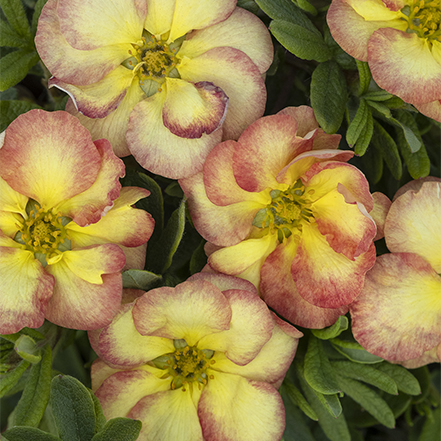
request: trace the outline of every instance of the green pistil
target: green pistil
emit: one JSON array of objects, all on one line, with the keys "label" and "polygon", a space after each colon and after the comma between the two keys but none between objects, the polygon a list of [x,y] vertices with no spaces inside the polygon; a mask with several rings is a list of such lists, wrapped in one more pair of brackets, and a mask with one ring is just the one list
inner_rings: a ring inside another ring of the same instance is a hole
[{"label": "green pistil", "polygon": [[311,208],[311,202],[308,197],[313,194],[315,190],[307,190],[300,180],[297,180],[295,184],[290,188],[283,192],[279,190],[272,190],[270,194],[272,201],[264,208],[258,211],[253,221],[253,225],[261,229],[268,228],[271,230],[277,230],[278,238],[281,243],[284,238],[290,237],[293,232],[301,233],[303,222],[312,222],[314,218]]},{"label": "green pistil", "polygon": [[[160,369],[167,370],[167,376],[172,376],[171,389],[176,389],[181,388],[185,392],[187,385],[196,383],[199,389],[206,385],[209,379],[213,379],[213,376],[208,374],[207,369],[216,362],[210,358],[214,355],[214,351],[208,350],[201,350],[194,346],[188,346],[184,340],[175,340],[176,352],[161,356],[152,361],[153,365]],[[183,346],[182,342],[186,345]]]},{"label": "green pistil", "polygon": [[414,0],[411,5],[407,5],[401,9],[402,19],[406,20],[408,24],[407,32],[416,33],[421,38],[426,38],[430,40],[436,40],[441,41],[441,5],[440,0],[434,0],[426,3],[424,0]]}]

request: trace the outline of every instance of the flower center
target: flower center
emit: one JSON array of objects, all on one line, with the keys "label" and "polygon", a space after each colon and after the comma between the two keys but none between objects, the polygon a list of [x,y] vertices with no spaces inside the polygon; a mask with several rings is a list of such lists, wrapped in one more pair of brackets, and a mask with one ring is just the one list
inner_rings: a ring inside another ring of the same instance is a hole
[{"label": "flower center", "polygon": [[24,244],[27,249],[33,252],[38,260],[45,266],[48,264],[47,260],[55,256],[60,254],[70,248],[70,242],[64,225],[70,221],[70,219],[65,218],[59,213],[55,213],[51,211],[46,211],[34,201],[29,201],[27,208],[28,218],[18,225],[19,231],[14,239],[18,242]]},{"label": "flower center", "polygon": [[430,40],[436,40],[441,41],[441,31],[440,27],[441,19],[441,7],[440,0],[433,0],[426,3],[424,0],[413,0],[410,4],[401,9],[403,16],[402,18],[408,22],[408,27],[407,32],[411,33],[415,33],[421,38],[426,38]]},{"label": "flower center", "polygon": [[186,391],[185,385],[197,383],[199,389],[209,381],[207,380],[215,378],[206,371],[216,361],[211,359],[215,352],[211,350],[201,350],[195,346],[190,346],[183,340],[174,340],[174,344],[176,348],[175,352],[170,354],[166,354],[155,359],[151,362],[158,368],[167,370],[167,376],[172,376],[171,389],[181,388]]},{"label": "flower center", "polygon": [[302,233],[302,226],[303,222],[312,222],[314,218],[311,208],[312,202],[309,198],[314,192],[314,190],[305,188],[300,178],[287,191],[273,190],[270,193],[272,200],[266,207],[258,211],[253,221],[253,225],[261,229],[268,228],[273,231],[277,230],[279,242],[283,242],[283,238],[288,238],[293,232]]},{"label": "flower center", "polygon": [[165,35],[158,38],[144,30],[142,38],[136,43],[132,43],[133,50],[129,50],[130,57],[121,64],[132,71],[134,75],[138,75],[139,79],[139,84],[144,93],[149,97],[156,93],[162,91],[161,86],[165,81],[166,77],[176,78],[180,78],[177,68],[179,61],[176,56],[185,37],[185,36],[170,44],[166,43],[167,36]]}]

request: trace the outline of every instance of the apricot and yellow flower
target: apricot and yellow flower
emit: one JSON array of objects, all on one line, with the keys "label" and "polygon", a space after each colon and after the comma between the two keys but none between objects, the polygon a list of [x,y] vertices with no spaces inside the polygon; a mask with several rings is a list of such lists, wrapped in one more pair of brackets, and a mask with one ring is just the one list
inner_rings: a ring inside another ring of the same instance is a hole
[{"label": "apricot and yellow flower", "polygon": [[319,127],[311,108],[302,106],[297,108],[287,108],[275,115],[261,118],[247,128],[237,141],[227,141],[216,146],[208,156],[202,172],[179,181],[188,199],[188,205],[195,227],[209,243],[206,249],[210,255],[207,263],[216,271],[244,278],[258,286],[262,297],[266,303],[291,322],[300,326],[318,328],[331,325],[338,316],[347,312],[347,305],[353,301],[363,286],[365,272],[373,266],[375,259],[375,249],[372,241],[376,231],[375,224],[368,214],[373,205],[368,183],[360,171],[345,162],[353,156],[353,152],[337,150],[340,135],[326,135]]},{"label": "apricot and yellow flower", "polygon": [[226,275],[199,273],[174,288],[164,287],[148,291],[131,303],[123,305],[112,323],[102,330],[89,333],[92,345],[100,357],[92,366],[92,386],[101,404],[106,418],[127,417],[143,421],[139,441],[227,441],[279,441],[283,433],[285,424],[284,406],[277,391],[292,360],[302,333],[270,312],[258,295],[254,286],[247,281]]},{"label": "apricot and yellow flower", "polygon": [[439,0],[333,0],[328,12],[327,19],[332,36],[345,51],[358,60],[368,62],[374,79],[380,87],[414,105],[421,112],[441,122],[441,4]]},{"label": "apricot and yellow flower", "polygon": [[263,23],[254,15],[236,6],[236,0],[88,0],[49,0],[42,11],[35,40],[37,49],[43,61],[53,75],[50,84],[67,92],[72,99],[65,109],[77,116],[85,127],[89,129],[94,139],[105,138],[109,140],[118,156],[133,155],[143,167],[155,173],[175,179],[191,175],[201,170],[204,160],[211,149],[223,139],[236,139],[244,129],[263,114],[266,100],[266,92],[263,76],[272,61],[273,51],[270,35]]},{"label": "apricot and yellow flower", "polygon": [[384,222],[384,233],[387,246],[391,253],[379,256],[373,268],[366,275],[365,285],[361,293],[350,306],[353,333],[358,342],[371,353],[393,362],[399,362],[408,367],[414,368],[428,363],[441,361],[441,188],[441,179],[430,177],[417,181],[413,181],[400,189],[391,205],[385,201],[387,213]]},{"label": "apricot and yellow flower", "polygon": [[144,247],[153,230],[153,220],[147,212],[130,207],[138,200],[149,195],[147,190],[134,187],[121,188],[119,180],[124,174],[124,164],[114,154],[108,141],[103,139],[93,142],[91,136],[78,120],[66,112],[46,112],[42,110],[32,110],[13,121],[3,134],[0,157],[0,334],[14,333],[25,327],[35,328],[41,326],[45,318],[58,325],[70,328],[89,330],[107,325],[117,311],[121,302],[122,284],[121,270],[127,261],[144,266],[137,248]]}]

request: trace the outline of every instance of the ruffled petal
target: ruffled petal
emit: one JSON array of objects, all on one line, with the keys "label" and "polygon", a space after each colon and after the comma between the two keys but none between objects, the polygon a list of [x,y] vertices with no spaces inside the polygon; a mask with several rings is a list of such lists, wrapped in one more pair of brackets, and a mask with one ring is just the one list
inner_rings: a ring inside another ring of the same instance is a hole
[{"label": "ruffled petal", "polygon": [[154,173],[173,179],[178,179],[193,175],[202,169],[205,158],[213,147],[221,141],[222,131],[218,130],[209,135],[203,134],[199,139],[190,139],[178,137],[172,133],[163,125],[162,112],[166,94],[162,91],[137,104],[131,113],[127,133],[127,140],[130,151],[141,166]]},{"label": "ruffled petal", "polygon": [[114,243],[128,247],[136,247],[141,245],[149,239],[153,231],[154,225],[154,221],[150,214],[143,210],[132,208],[132,205],[140,199],[149,195],[148,190],[135,187],[123,187],[119,196],[114,202],[112,207],[97,223],[84,227],[79,226],[73,222],[69,223],[66,227],[72,240],[73,247],[83,247],[95,244]]},{"label": "ruffled petal", "polygon": [[[114,155],[110,144],[105,138],[94,142],[94,143],[101,157],[101,166],[97,177],[94,183],[86,190],[65,201],[61,202],[54,210],[59,211],[64,215],[70,217],[76,225],[84,226],[88,224],[98,222],[105,214],[113,204],[120,192],[121,186],[119,179],[124,176],[125,172],[124,163]],[[91,242],[86,245],[91,245]]]},{"label": "ruffled petal", "polygon": [[17,233],[20,229],[24,219],[21,215],[7,211],[0,211],[0,231],[10,238],[14,238]]},{"label": "ruffled petal", "polygon": [[7,182],[0,177],[0,210],[2,211],[20,214],[24,217],[26,216],[26,206],[28,201],[28,197],[16,191],[9,186]]},{"label": "ruffled petal", "polygon": [[296,252],[297,243],[290,236],[283,245],[279,245],[267,258],[261,269],[261,275],[260,290],[262,299],[273,309],[280,315],[296,325],[307,328],[320,329],[332,325],[340,315],[345,315],[349,309],[345,306],[334,309],[315,306],[302,298],[299,294],[291,274],[291,265]]},{"label": "ruffled petal", "polygon": [[122,66],[118,66],[110,72],[102,79],[92,84],[83,86],[70,84],[54,77],[49,80],[49,87],[56,87],[65,92],[73,99],[76,109],[84,115],[90,118],[103,118],[107,116],[117,108],[123,99],[127,90],[132,83],[133,77],[132,71]]},{"label": "ruffled petal", "polygon": [[441,186],[441,182],[432,182],[423,182],[420,191],[409,190],[398,198],[393,202],[386,219],[385,230],[386,244],[390,251],[394,253],[401,252],[406,252],[418,254],[431,264],[433,268],[437,273],[441,273]]},{"label": "ruffled petal", "polygon": [[441,66],[439,61],[435,59],[431,51],[431,44],[425,39],[419,38],[416,34],[403,32],[395,29],[387,28],[376,31],[369,40],[368,50],[369,64],[373,78],[380,87],[410,103],[427,103],[441,98]]},{"label": "ruffled petal", "polygon": [[0,175],[14,190],[35,200],[47,209],[51,208],[62,201],[86,190],[95,182],[101,165],[101,158],[88,132],[78,121],[66,112],[48,112],[36,109],[21,115],[10,124],[6,131],[4,146],[0,150],[0,160],[2,164]]},{"label": "ruffled petal", "polygon": [[427,116],[439,122],[441,122],[441,100],[437,100],[428,103],[420,104],[414,104],[414,105],[418,111]]},{"label": "ruffled petal", "polygon": [[147,14],[147,5],[145,1],[137,0],[107,0],[104,8],[101,0],[92,0],[85,2],[81,0],[58,0],[57,14],[58,14],[61,32],[71,46],[77,49],[86,50],[95,49],[107,45],[126,43],[126,44],[135,43],[141,39],[145,18]]},{"label": "ruffled petal", "polygon": [[292,263],[291,273],[299,293],[305,300],[314,305],[324,308],[339,308],[352,302],[360,292],[363,286],[365,274],[375,263],[375,247],[372,241],[369,250],[352,261],[342,254],[335,252],[329,245],[325,238],[314,225],[304,223],[301,241],[297,249],[297,253]]},{"label": "ruffled petal", "polygon": [[264,82],[258,68],[247,55],[236,49],[229,47],[220,47],[211,49],[197,57],[192,59],[184,58],[179,65],[178,69],[182,79],[190,82],[197,83],[203,81],[207,81],[222,89],[229,99],[227,115],[223,126],[223,139],[237,139],[246,127],[263,115],[266,101],[266,91]]},{"label": "ruffled petal", "polygon": [[144,25],[144,28],[153,35],[157,35],[158,36],[170,31],[171,25],[173,18],[176,0],[147,0],[147,11],[148,11]]},{"label": "ruffled petal", "polygon": [[434,362],[439,363],[441,362],[441,343],[435,347],[428,351],[425,351],[421,356],[411,360],[396,362],[392,362],[398,364],[399,364],[408,369],[414,369]]},{"label": "ruffled petal", "polygon": [[165,380],[161,379],[144,369],[138,369],[131,371],[125,371],[117,372],[107,378],[96,391],[95,394],[99,400],[106,418],[109,419],[121,417],[126,417],[136,404],[145,397],[170,388],[170,380]]},{"label": "ruffled petal", "polygon": [[181,389],[160,392],[147,396],[138,402],[127,416],[133,419],[137,419],[142,421],[142,428],[139,436],[146,441],[167,441],[171,440],[188,441],[203,441],[201,430],[195,405],[190,391],[186,390],[185,392]]},{"label": "ruffled petal", "polygon": [[122,157],[130,155],[126,140],[126,132],[128,127],[129,117],[135,105],[145,98],[145,95],[139,86],[136,77],[123,99],[118,106],[116,110],[111,113],[107,116],[99,119],[89,118],[80,113],[75,107],[73,101],[69,99],[66,106],[66,111],[78,118],[81,123],[90,133],[94,141],[103,138],[107,139],[111,143],[113,150],[117,156]]},{"label": "ruffled petal", "polygon": [[39,19],[35,43],[37,50],[45,65],[54,76],[67,83],[78,85],[92,84],[98,81],[118,66],[129,57],[128,50],[132,47],[125,44],[120,44],[108,46],[102,46],[93,50],[78,50],[70,46],[61,32],[57,12],[57,6],[58,0],[48,0],[42,11]]},{"label": "ruffled petal", "polygon": [[231,304],[232,316],[229,330],[207,335],[199,341],[198,347],[203,348],[207,348],[224,353],[228,359],[237,364],[242,366],[252,361],[271,337],[272,333],[273,325],[271,314],[264,302],[257,296],[255,296],[246,291],[238,290],[232,290],[222,292]]},{"label": "ruffled petal", "polygon": [[0,334],[14,334],[24,327],[37,328],[43,324],[48,301],[52,295],[54,284],[54,278],[45,272],[40,263],[30,251],[1,245],[0,254]]},{"label": "ruffled petal", "polygon": [[249,291],[252,294],[257,296],[257,291],[255,286],[249,282],[245,280],[236,277],[218,273],[200,272],[202,273],[197,273],[188,278],[187,281],[200,280],[204,280],[209,282],[214,285],[222,291],[233,289]]},{"label": "ruffled petal", "polygon": [[84,249],[64,252],[61,260],[54,264],[46,266],[46,271],[55,277],[54,294],[49,302],[45,317],[57,325],[74,329],[89,330],[100,328],[109,324],[119,308],[121,302],[122,288],[122,277],[119,271],[124,266],[125,260],[124,252],[117,246],[112,243]]},{"label": "ruffled petal", "polygon": [[216,362],[211,366],[211,370],[239,375],[250,380],[267,382],[273,385],[277,388],[281,379],[283,379],[294,357],[298,343],[298,339],[304,335],[287,323],[278,318],[275,314],[271,313],[274,323],[271,338],[262,348],[255,358],[249,363],[243,366],[238,365],[230,360],[221,352],[216,352],[212,359]]},{"label": "ruffled petal", "polygon": [[186,34],[192,30],[205,28],[216,24],[226,19],[233,11],[236,5],[236,0],[205,0],[202,2],[198,0],[176,0],[173,20],[171,25],[169,41],[173,41]]},{"label": "ruffled petal", "polygon": [[151,290],[138,299],[133,310],[133,315],[136,328],[143,335],[159,336],[174,339],[184,339],[188,345],[193,346],[203,337],[208,334],[225,330],[229,328],[232,314],[230,304],[220,290],[213,285],[202,280],[191,282],[183,282],[174,288],[164,287]]},{"label": "ruffled petal", "polygon": [[395,253],[379,256],[373,269],[368,272],[363,290],[356,300],[350,306],[352,321],[352,329],[354,336],[361,345],[370,352],[388,360],[399,361],[414,359],[441,343],[441,280],[439,276],[423,258],[415,254],[409,253]]},{"label": "ruffled petal", "polygon": [[138,366],[165,354],[174,352],[175,350],[172,340],[166,338],[151,336],[141,336],[135,327],[132,312],[134,304],[130,303],[122,306],[110,325],[102,330],[99,336],[99,341],[98,346],[100,357],[109,364],[115,366],[124,366],[129,367]]},{"label": "ruffled petal", "polygon": [[271,64],[273,57],[273,48],[270,35],[266,27],[261,20],[251,13],[241,8],[236,8],[230,16],[225,20],[219,23],[197,31],[188,34],[180,49],[179,55],[194,58],[213,48],[225,46],[232,47],[241,51],[248,55],[258,68],[261,73],[265,73]]},{"label": "ruffled petal", "polygon": [[369,214],[373,219],[375,223],[377,228],[377,232],[374,241],[378,240],[384,237],[384,228],[387,214],[389,210],[392,203],[388,197],[382,193],[376,192],[372,194],[374,202],[374,206]]},{"label": "ruffled petal", "polygon": [[[104,381],[106,379],[113,374],[120,371],[122,369],[114,369],[107,365],[104,361],[97,357],[92,364],[91,368],[91,372],[92,390],[95,392],[101,385]],[[98,332],[99,334],[99,330],[94,331],[89,331],[88,335],[91,340],[91,334]],[[93,343],[92,346],[95,350]]]},{"label": "ruffled petal", "polygon": [[180,137],[193,139],[201,137],[203,133],[209,134],[221,127],[226,115],[228,103],[228,98],[222,90],[211,83],[207,82],[200,82],[193,84],[178,79],[170,78],[166,78],[166,98],[164,104],[162,116],[164,125],[172,133]]},{"label": "ruffled petal", "polygon": [[266,383],[248,380],[240,376],[223,373],[214,374],[214,379],[209,381],[202,393],[198,408],[198,413],[205,441],[227,441],[231,440],[240,441],[272,441],[280,439],[285,427],[285,415],[283,403],[280,396],[272,386]]}]

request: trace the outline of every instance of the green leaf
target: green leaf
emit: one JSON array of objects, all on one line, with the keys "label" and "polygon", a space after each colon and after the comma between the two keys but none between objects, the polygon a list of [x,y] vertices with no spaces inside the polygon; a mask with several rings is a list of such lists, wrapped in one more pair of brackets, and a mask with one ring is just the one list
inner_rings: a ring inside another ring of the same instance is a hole
[{"label": "green leaf", "polygon": [[0,59],[0,70],[2,74],[0,78],[0,91],[3,91],[15,85],[25,78],[30,68],[36,64],[40,60],[38,53],[34,50],[20,49],[7,54]]},{"label": "green leaf", "polygon": [[123,287],[125,288],[140,289],[144,291],[147,291],[157,286],[162,280],[162,276],[158,275],[146,270],[131,269],[126,271],[122,274],[123,282]]},{"label": "green leaf", "polygon": [[3,397],[7,392],[13,388],[30,365],[30,362],[26,360],[22,360],[17,366],[14,370],[10,371],[5,374],[0,375],[0,397]]},{"label": "green leaf", "polygon": [[237,6],[247,10],[257,15],[259,8],[257,4],[256,4],[254,0],[238,0],[237,2]]},{"label": "green leaf", "polygon": [[362,61],[356,60],[356,62],[359,74],[359,92],[358,90],[359,96],[363,94],[367,91],[370,84],[371,78],[371,74],[368,63]]},{"label": "green leaf", "polygon": [[102,429],[105,425],[107,421],[103,413],[103,411],[100,403],[97,397],[93,394],[92,390],[88,389],[87,389],[93,401],[95,414],[95,434],[101,431]]},{"label": "green leaf", "polygon": [[47,1],[48,0],[38,0],[36,4],[35,3],[34,11],[32,19],[31,30],[32,36],[35,37],[37,29],[38,22],[42,9],[45,5]]},{"label": "green leaf", "polygon": [[43,416],[46,407],[49,401],[51,376],[52,352],[49,346],[46,346],[40,363],[32,365],[28,379],[22,395],[16,407],[14,417],[14,425],[37,426]]},{"label": "green leaf", "polygon": [[315,26],[310,21],[302,12],[299,8],[295,6],[291,0],[256,0],[256,2],[263,12],[273,19],[279,19],[288,20],[294,23],[300,24],[308,22],[311,25],[305,24],[305,26],[310,26],[311,30]]},{"label": "green leaf", "polygon": [[338,375],[338,380],[341,390],[364,408],[368,412],[378,420],[379,422],[387,427],[392,428],[395,426],[395,419],[392,411],[385,401],[373,390],[357,381]]},{"label": "green leaf", "polygon": [[343,315],[338,318],[334,324],[326,328],[320,329],[311,329],[313,335],[319,339],[326,340],[337,337],[342,332],[348,329],[348,321],[347,317]]},{"label": "green leaf", "polygon": [[393,378],[375,367],[368,365],[346,361],[332,361],[331,364],[335,371],[337,371],[339,375],[356,380],[362,381],[372,385],[390,394],[398,395],[397,385]]},{"label": "green leaf", "polygon": [[190,274],[192,275],[196,273],[201,271],[207,262],[207,257],[205,253],[205,247],[206,240],[202,239],[199,245],[193,253],[190,262]]},{"label": "green leaf", "polygon": [[383,90],[379,90],[379,91],[370,92],[363,94],[363,98],[370,101],[385,101],[390,99],[393,98],[393,95]]},{"label": "green leaf", "polygon": [[[413,124],[415,131],[413,130],[402,122],[404,112],[396,112],[400,117],[400,119],[391,118],[391,121],[401,128],[403,131],[404,136],[407,142],[411,152],[413,153],[417,152],[420,148],[423,143],[418,139],[418,135],[419,131],[415,124]],[[410,119],[404,119],[409,123],[410,123]]]},{"label": "green leaf", "polygon": [[374,366],[376,369],[388,375],[393,378],[397,385],[398,390],[410,395],[418,395],[421,393],[421,389],[417,379],[408,370],[401,366],[384,362],[385,363],[380,363]]},{"label": "green leaf", "polygon": [[380,102],[367,100],[367,104],[372,108],[376,110],[380,115],[384,116],[388,120],[392,118],[392,114],[390,109],[384,104]]},{"label": "green leaf", "polygon": [[356,155],[361,157],[365,154],[373,136],[374,124],[372,113],[368,109],[366,123],[358,138],[354,148],[354,152]]},{"label": "green leaf", "polygon": [[374,121],[374,134],[372,138],[372,142],[377,151],[381,153],[382,156],[393,176],[396,180],[400,180],[402,175],[402,164],[401,159],[399,155],[397,146],[394,140],[384,128],[376,121]]},{"label": "green leaf", "polygon": [[6,21],[0,19],[0,47],[26,48],[28,48],[29,44],[29,40],[25,38],[19,36]]},{"label": "green leaf", "polygon": [[14,349],[20,357],[34,364],[39,363],[41,359],[40,349],[37,346],[35,341],[32,337],[25,335],[20,335],[15,344]]},{"label": "green leaf", "polygon": [[441,432],[441,408],[434,409],[432,418],[426,418],[422,430],[421,434],[418,441],[433,441],[438,440]]},{"label": "green leaf", "polygon": [[286,380],[285,381],[282,386],[286,393],[292,401],[294,403],[311,419],[317,421],[318,419],[316,414],[304,397],[300,391],[291,383]]},{"label": "green leaf", "polygon": [[346,81],[343,73],[338,64],[332,60],[319,64],[312,74],[311,87],[311,104],[318,122],[324,131],[331,134],[337,132],[342,122],[344,116],[347,97]]},{"label": "green leaf", "polygon": [[63,441],[90,441],[95,433],[95,417],[94,402],[85,386],[79,381],[73,377],[58,375],[52,380],[51,399],[53,414],[59,431],[60,437]]},{"label": "green leaf", "polygon": [[178,209],[173,212],[158,242],[155,243],[149,246],[147,256],[147,267],[157,274],[163,274],[170,267],[174,255],[182,238],[185,226],[185,200],[183,199]]},{"label": "green leaf", "polygon": [[341,340],[337,338],[329,340],[334,348],[340,353],[352,361],[360,363],[369,364],[378,363],[384,360],[383,359],[366,351],[361,345],[355,342],[350,342]]},{"label": "green leaf", "polygon": [[303,10],[315,16],[317,15],[317,10],[309,1],[305,0],[292,0],[295,1],[296,5]]},{"label": "green leaf", "polygon": [[304,376],[309,385],[319,392],[326,395],[332,395],[337,393],[340,391],[338,387],[332,367],[324,351],[320,340],[311,335],[308,341],[308,348],[305,356],[304,367]]},{"label": "green leaf", "polygon": [[275,38],[288,50],[295,55],[300,58],[308,60],[314,60],[319,62],[323,62],[330,59],[332,55],[331,51],[324,41],[323,37],[317,29],[312,30],[296,23],[281,19],[275,19],[270,24],[270,29]]},{"label": "green leaf", "polygon": [[0,132],[2,132],[7,128],[10,123],[20,115],[28,111],[33,109],[40,108],[39,106],[31,102],[15,100],[9,101],[0,101]]},{"label": "green leaf", "polygon": [[1,434],[7,441],[60,441],[60,438],[48,433],[44,432],[38,428],[30,427],[14,427]]},{"label": "green leaf", "polygon": [[360,103],[355,115],[354,119],[350,123],[346,135],[346,140],[349,146],[353,147],[357,141],[363,129],[367,122],[367,115],[369,111],[365,100],[361,98]]},{"label": "green leaf", "polygon": [[32,43],[32,37],[31,32],[24,8],[21,0],[0,0],[0,6],[3,12],[11,27],[16,33],[20,37],[22,37]]},{"label": "green leaf", "polygon": [[141,421],[129,419],[130,418],[113,418],[106,423],[102,430],[93,437],[91,441],[136,441],[139,435],[140,430],[142,425]]}]

